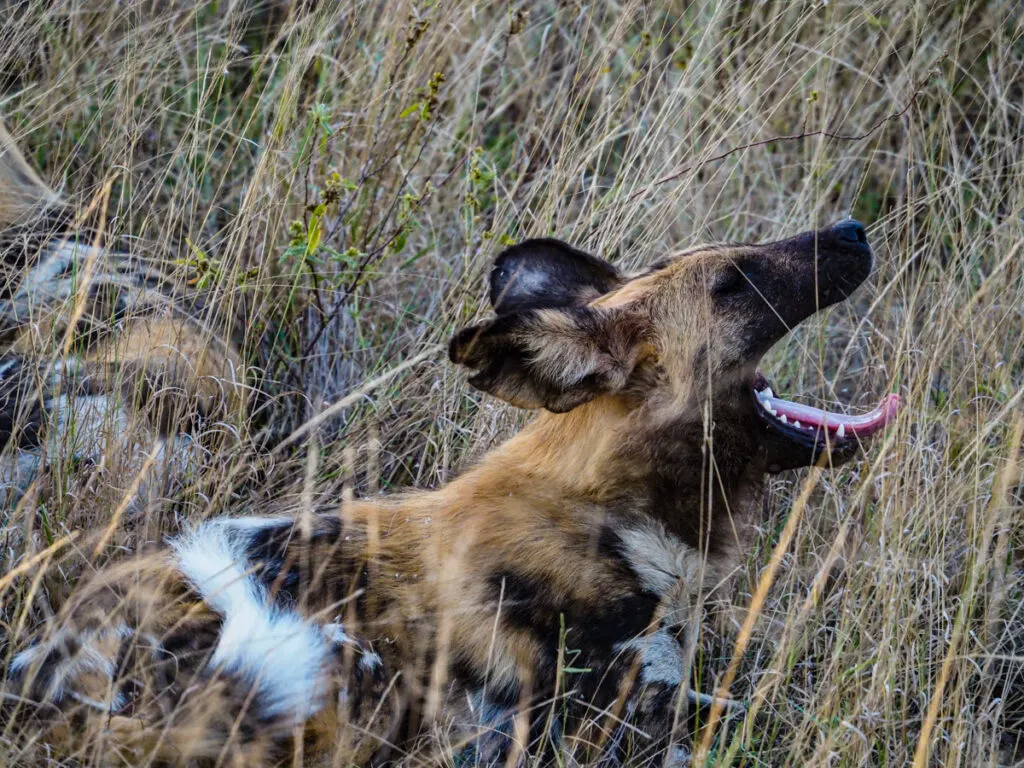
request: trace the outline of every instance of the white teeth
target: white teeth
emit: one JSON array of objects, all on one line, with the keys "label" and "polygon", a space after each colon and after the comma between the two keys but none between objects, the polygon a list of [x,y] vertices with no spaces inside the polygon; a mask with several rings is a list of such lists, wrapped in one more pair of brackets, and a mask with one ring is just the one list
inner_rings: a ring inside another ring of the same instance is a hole
[{"label": "white teeth", "polygon": [[[796,419],[791,420],[784,414],[780,414],[777,409],[773,407],[772,401],[775,397],[775,394],[771,387],[765,387],[763,390],[755,391],[760,406],[766,411],[784,424],[790,425],[798,429],[805,429],[809,432],[814,433],[819,429],[827,430],[831,429],[827,423],[823,423],[817,426],[812,423],[805,424]],[[846,428],[844,424],[840,424],[834,432],[835,437],[842,439],[846,436]]]}]

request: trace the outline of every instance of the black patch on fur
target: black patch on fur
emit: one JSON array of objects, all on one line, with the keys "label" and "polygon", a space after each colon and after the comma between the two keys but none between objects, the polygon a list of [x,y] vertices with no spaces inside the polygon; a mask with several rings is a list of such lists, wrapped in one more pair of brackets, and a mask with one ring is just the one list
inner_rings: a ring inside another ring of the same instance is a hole
[{"label": "black patch on fur", "polygon": [[[741,494],[763,487],[764,466],[755,442],[746,425],[753,422],[756,416],[716,409],[712,446],[713,457],[705,453],[704,427],[700,420],[679,421],[656,430],[646,431],[638,439],[625,442],[620,448],[623,465],[642,468],[644,493],[649,513],[685,544],[712,555],[722,552],[734,531],[730,510],[738,511],[734,500]],[[622,514],[632,514],[636,509],[636,496],[631,494],[620,503]]]},{"label": "black patch on fur", "polygon": [[[50,689],[54,680],[54,675],[57,670],[81,652],[81,644],[75,635],[62,635],[40,659],[36,659],[10,678],[13,689],[20,694],[24,693],[31,700],[37,702],[51,702]],[[59,700],[51,703],[59,704]]]},{"label": "black patch on fur", "polygon": [[519,681],[511,684],[499,685],[492,680],[488,680],[484,671],[469,662],[456,651],[449,667],[449,673],[452,678],[458,681],[469,691],[486,691],[486,701],[491,704],[500,708],[512,708],[518,705],[521,693]]},{"label": "black patch on fur", "polygon": [[41,371],[38,367],[17,356],[3,354],[0,358],[0,451],[16,437],[18,446],[25,449],[37,449],[41,446],[47,421],[45,382],[40,382]]},{"label": "black patch on fur", "polygon": [[[536,673],[542,685],[551,685],[554,681],[562,619],[565,625],[566,666],[591,670],[575,674],[572,682],[583,699],[589,701],[597,696],[599,686],[603,695],[615,695],[616,680],[605,680],[610,666],[618,654],[614,647],[646,632],[654,619],[659,603],[659,597],[636,586],[632,593],[594,604],[553,592],[550,584],[511,570],[503,570],[493,574],[489,581],[491,597],[496,603],[504,585],[502,600],[501,619],[506,626],[530,633],[543,650]],[[631,572],[623,571],[624,584],[636,581]]]},{"label": "black patch on fur", "polygon": [[703,342],[695,349],[693,357],[693,370],[702,378],[706,376],[708,369],[708,356],[709,352],[707,342]]},{"label": "black patch on fur", "polygon": [[[360,534],[346,530],[341,519],[333,514],[314,515],[311,532],[305,539],[299,522],[290,520],[279,525],[250,531],[240,530],[238,535],[250,537],[246,549],[257,576],[275,600],[287,604],[307,601],[321,608],[341,606],[347,632],[352,631],[360,619],[366,615],[368,590],[371,574],[363,561],[363,539]],[[382,610],[386,597],[378,595],[376,610]],[[352,541],[346,544],[345,535],[351,535]]]},{"label": "black patch on fur", "polygon": [[[168,675],[168,679],[176,679],[180,671],[192,668],[203,669],[217,645],[222,627],[221,621],[205,621],[200,624],[188,622],[162,636],[160,647],[154,650],[153,656],[158,662],[171,665],[174,669]],[[200,599],[197,594],[194,599]]]},{"label": "black patch on fur", "polygon": [[610,525],[602,525],[599,531],[596,550],[599,557],[610,560],[618,560],[622,561],[622,567],[629,568],[629,566],[624,559],[622,553],[622,543],[621,538],[616,528]]},{"label": "black patch on fur", "polygon": [[[530,744],[536,747],[542,764],[547,764],[549,749],[556,749],[562,733],[573,733],[597,713],[612,707],[622,692],[622,684],[633,673],[639,674],[637,651],[631,649],[619,650],[620,645],[648,632],[655,620],[660,602],[658,596],[640,589],[635,575],[622,558],[620,538],[611,526],[605,526],[588,543],[590,555],[606,562],[618,585],[626,588],[595,604],[554,592],[549,583],[509,568],[494,573],[489,580],[490,597],[496,602],[501,595],[501,620],[507,631],[528,632],[542,650],[533,674],[534,702],[547,702],[553,694],[564,620],[563,671],[563,690],[569,695],[559,706],[559,721],[547,738],[543,730],[548,721],[550,704],[534,708],[531,715]],[[473,670],[459,667],[456,672],[460,679],[480,690],[481,674]],[[510,694],[504,700],[488,697],[514,712],[520,702]],[[614,759],[615,745],[609,744],[602,751],[603,758]],[[622,708],[618,716],[628,716],[627,709]]]},{"label": "black patch on fur", "polygon": [[276,597],[285,596],[295,601],[300,597],[302,584],[312,577],[312,570],[323,564],[319,562],[303,563],[290,544],[302,541],[308,542],[310,549],[301,551],[312,553],[324,545],[329,548],[337,543],[344,527],[338,517],[316,517],[309,539],[305,539],[297,521],[288,521],[278,525],[261,528],[251,532],[247,551],[252,562],[259,567],[258,577]]},{"label": "black patch on fur", "polygon": [[584,304],[620,285],[623,279],[617,269],[609,263],[552,238],[529,239],[507,249],[498,256],[490,276],[489,298],[496,312],[503,314],[518,312],[529,309],[572,306]]}]

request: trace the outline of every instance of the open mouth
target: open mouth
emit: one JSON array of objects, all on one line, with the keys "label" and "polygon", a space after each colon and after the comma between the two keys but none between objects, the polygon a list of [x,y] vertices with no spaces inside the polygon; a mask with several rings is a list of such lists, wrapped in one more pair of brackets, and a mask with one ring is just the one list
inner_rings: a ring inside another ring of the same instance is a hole
[{"label": "open mouth", "polygon": [[791,436],[805,436],[812,440],[823,440],[826,436],[832,442],[856,441],[867,437],[884,428],[895,419],[900,403],[899,395],[892,393],[885,395],[875,409],[863,415],[848,415],[824,410],[784,399],[777,396],[761,372],[756,371],[753,389],[759,413],[765,423]]}]

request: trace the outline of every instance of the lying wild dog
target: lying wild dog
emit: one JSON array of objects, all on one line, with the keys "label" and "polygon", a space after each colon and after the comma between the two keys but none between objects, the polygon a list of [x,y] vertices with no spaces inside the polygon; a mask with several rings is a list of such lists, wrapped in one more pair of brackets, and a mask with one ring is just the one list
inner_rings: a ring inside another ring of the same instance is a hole
[{"label": "lying wild dog", "polygon": [[121,251],[103,235],[102,212],[77,212],[38,177],[0,124],[0,480],[1,489],[25,488],[48,463],[60,460],[105,466],[114,475],[143,471],[137,459],[150,453],[156,458],[173,451],[176,436],[195,431],[200,420],[227,416],[245,407],[244,364],[226,319],[211,313],[197,292],[183,291],[173,278],[172,261],[145,254],[142,248]]},{"label": "lying wild dog", "polygon": [[529,426],[442,489],[355,502],[315,515],[231,518],[203,523],[161,551],[130,560],[99,574],[76,593],[52,626],[14,658],[8,690],[35,703],[20,714],[43,723],[46,739],[80,756],[132,763],[208,761],[224,765],[264,765],[301,759],[316,765],[364,764],[388,751],[395,759],[418,738],[442,739],[464,759],[493,765],[515,760],[527,749],[557,750],[571,759],[663,760],[667,746],[680,743],[689,691],[690,640],[702,599],[736,572],[761,517],[765,473],[849,460],[864,439],[893,419],[899,399],[891,394],[867,417],[842,416],[777,398],[756,366],[766,351],[800,321],[847,296],[869,275],[873,259],[862,225],[852,220],[771,244],[704,247],[668,258],[631,277],[610,264],[554,240],[530,240],[501,253],[489,280],[496,317],[459,331],[450,343],[450,359],[475,371],[470,384],[519,407],[543,410]]}]

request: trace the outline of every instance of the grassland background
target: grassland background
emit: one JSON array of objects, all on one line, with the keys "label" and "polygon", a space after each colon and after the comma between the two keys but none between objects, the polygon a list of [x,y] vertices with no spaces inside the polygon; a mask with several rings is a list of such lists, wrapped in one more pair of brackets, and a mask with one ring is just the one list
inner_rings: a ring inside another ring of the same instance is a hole
[{"label": "grassland background", "polygon": [[[250,440],[220,454],[153,528],[116,531],[106,557],[201,515],[258,510],[271,498],[335,499],[344,491],[434,486],[521,423],[523,416],[471,391],[438,348],[458,325],[486,311],[483,276],[502,242],[549,233],[633,267],[699,241],[775,239],[852,214],[866,223],[877,254],[877,271],[853,301],[807,322],[764,365],[787,397],[866,408],[885,390],[899,391],[906,402],[897,424],[858,461],[817,479],[743,658],[733,690],[755,713],[716,732],[710,764],[726,766],[1010,765],[1024,707],[1017,697],[1023,592],[1020,445],[1024,411],[1024,164],[1024,10],[1015,2],[503,2],[185,3],[56,1],[0,3],[0,113],[45,177],[83,206],[111,183],[112,227],[141,246],[184,262],[244,318],[247,351],[277,393],[268,429],[284,435],[332,403],[426,349],[425,359],[365,393],[304,438],[269,456]],[[774,478],[761,538],[732,597],[738,611],[707,623],[697,687],[710,692],[729,664],[740,623],[806,475]],[[7,510],[2,519],[0,561],[7,572],[69,532],[106,523],[108,512],[68,495]],[[47,617],[92,559],[73,547],[0,594],[3,647]],[[0,735],[0,755],[10,764],[36,763],[10,728]]]}]

